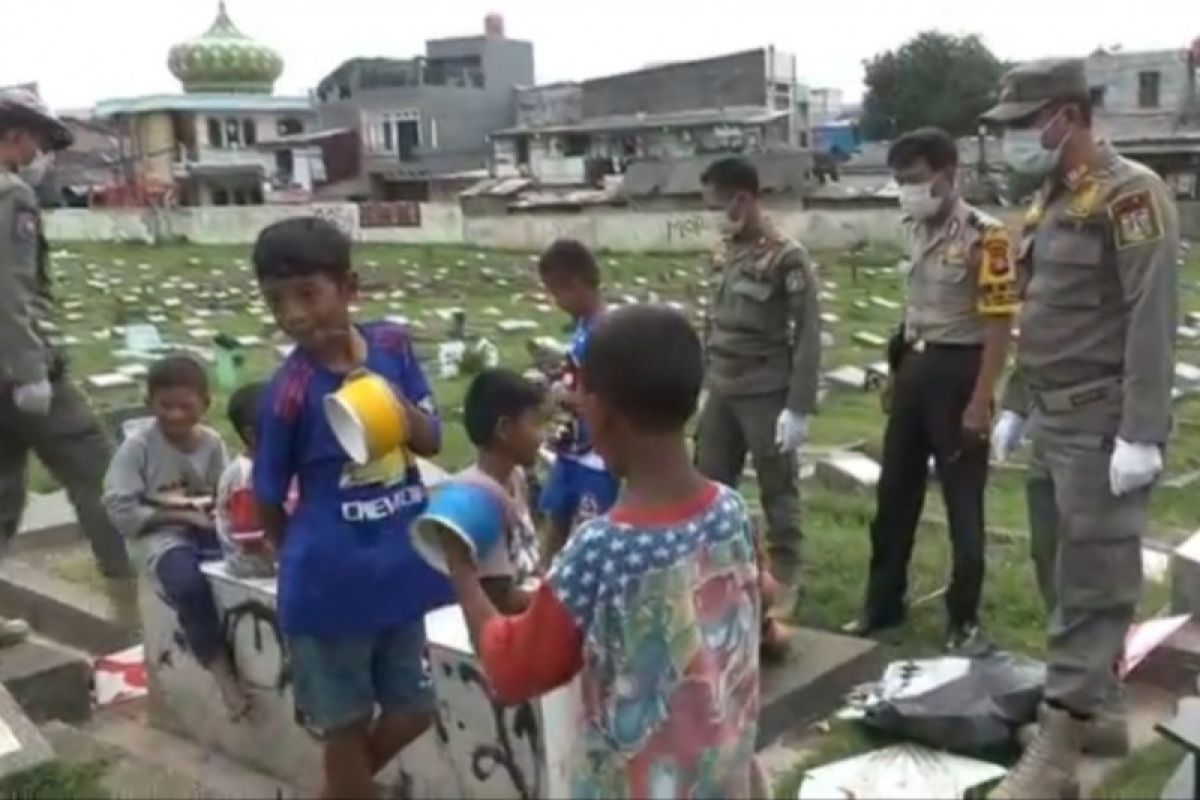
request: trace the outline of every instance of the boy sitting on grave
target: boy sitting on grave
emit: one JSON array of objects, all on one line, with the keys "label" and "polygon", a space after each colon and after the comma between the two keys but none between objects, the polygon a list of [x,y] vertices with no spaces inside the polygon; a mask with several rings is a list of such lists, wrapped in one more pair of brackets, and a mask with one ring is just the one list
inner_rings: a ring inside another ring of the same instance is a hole
[{"label": "boy sitting on grave", "polygon": [[258,518],[256,501],[253,492],[252,475],[255,446],[255,419],[267,384],[259,382],[240,387],[230,398],[227,411],[230,423],[242,442],[244,449],[230,463],[221,477],[216,496],[216,529],[227,568],[231,575],[247,578],[265,578],[274,576],[276,571],[274,546],[267,539]]},{"label": "boy sitting on grave", "polygon": [[186,643],[193,656],[212,674],[232,718],[239,719],[248,712],[251,700],[239,683],[229,655],[210,584],[200,568],[202,562],[220,558],[220,548],[214,533],[213,498],[226,462],[226,450],[219,434],[201,423],[211,404],[206,369],[189,355],[170,355],[150,366],[147,377],[147,403],[155,421],[137,430],[122,443],[111,462],[105,480],[104,502],[113,525],[132,542],[136,563],[175,610]]},{"label": "boy sitting on grave", "polygon": [[452,534],[440,538],[476,652],[499,700],[510,705],[545,693],[581,675],[583,703],[578,745],[567,761],[571,795],[575,797],[765,797],[752,772],[759,700],[758,657],[760,605],[754,537],[744,501],[736,491],[705,479],[694,467],[683,429],[696,409],[703,374],[700,339],[684,316],[666,307],[642,305],[615,310],[596,323],[582,366],[581,408],[598,451],[625,485],[613,510],[577,528],[521,616],[500,615],[481,586],[479,570],[466,546]]},{"label": "boy sitting on grave", "polygon": [[515,614],[525,609],[538,572],[539,556],[537,537],[528,503],[526,471],[535,468],[542,439],[542,416],[543,394],[539,388],[515,373],[500,369],[489,369],[480,373],[469,386],[464,401],[464,422],[468,437],[478,450],[475,463],[457,475],[457,479],[474,483],[490,490],[504,505],[506,521],[504,537],[479,566],[484,588],[501,613]]},{"label": "boy sitting on grave", "polygon": [[554,441],[556,460],[540,495],[540,507],[549,521],[544,557],[547,564],[562,548],[574,527],[587,519],[606,512],[617,499],[619,484],[594,449],[579,412],[578,375],[592,328],[605,311],[600,285],[600,270],[592,254],[580,241],[560,239],[552,243],[539,259],[539,273],[546,292],[550,294],[559,308],[570,316],[575,327],[564,368],[552,390],[552,398],[570,417]]},{"label": "boy sitting on grave", "polygon": [[[411,519],[425,508],[427,492],[412,454],[431,457],[441,449],[441,432],[433,398],[405,328],[389,323],[354,324],[349,310],[357,295],[357,276],[351,265],[351,240],[333,224],[311,217],[283,220],[262,230],[254,247],[252,260],[261,291],[279,326],[297,345],[271,380],[257,421],[253,483],[264,531],[279,549],[278,613],[290,654],[296,704],[302,720],[323,739],[325,797],[376,797],[375,774],[433,723],[434,702],[423,662],[425,613],[454,599],[449,583],[418,556],[407,535]],[[343,451],[323,411],[323,400],[362,368],[389,382],[408,433],[406,450],[396,449],[365,465],[356,465]],[[293,479],[298,479],[301,494],[293,512],[285,509]]]}]

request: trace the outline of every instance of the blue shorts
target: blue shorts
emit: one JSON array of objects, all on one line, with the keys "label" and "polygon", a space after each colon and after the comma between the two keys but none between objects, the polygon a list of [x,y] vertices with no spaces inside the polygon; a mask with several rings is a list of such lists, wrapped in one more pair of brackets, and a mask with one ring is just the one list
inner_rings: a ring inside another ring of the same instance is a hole
[{"label": "blue shorts", "polygon": [[423,621],[406,626],[391,629],[372,636],[337,640],[326,640],[303,636],[290,636],[288,642],[298,715],[305,726],[323,735],[354,723],[373,720],[377,711],[421,714],[433,712],[435,705],[431,679],[425,664],[425,633]]},{"label": "blue shorts", "polygon": [[609,472],[568,456],[559,455],[540,494],[540,509],[554,520],[568,520],[573,524],[581,518],[590,518],[607,512],[616,501],[619,487],[617,479]]}]

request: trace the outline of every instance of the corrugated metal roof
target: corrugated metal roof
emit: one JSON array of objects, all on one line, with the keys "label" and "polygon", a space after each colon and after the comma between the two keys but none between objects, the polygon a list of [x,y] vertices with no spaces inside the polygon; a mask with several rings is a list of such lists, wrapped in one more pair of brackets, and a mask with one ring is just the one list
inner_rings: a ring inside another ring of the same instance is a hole
[{"label": "corrugated metal roof", "polygon": [[786,117],[789,112],[785,110],[776,110],[761,106],[740,106],[738,107],[699,109],[680,112],[629,114],[587,118],[576,123],[538,127],[516,127],[494,131],[492,136],[511,136],[529,134],[550,134],[579,133],[673,127],[691,127],[721,124],[760,124]]},{"label": "corrugated metal roof", "polygon": [[108,99],[98,102],[94,110],[95,116],[101,118],[164,111],[245,111],[314,112],[313,105],[308,97],[226,93],[200,93],[196,94],[153,95],[131,98]]}]

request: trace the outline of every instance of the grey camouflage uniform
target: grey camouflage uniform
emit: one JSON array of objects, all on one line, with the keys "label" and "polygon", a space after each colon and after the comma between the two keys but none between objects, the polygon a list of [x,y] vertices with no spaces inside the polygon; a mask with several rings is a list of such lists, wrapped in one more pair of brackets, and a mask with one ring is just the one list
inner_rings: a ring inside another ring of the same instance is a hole
[{"label": "grey camouflage uniform", "polygon": [[740,242],[725,238],[714,251],[713,266],[719,272],[705,335],[707,399],[698,425],[697,462],[702,473],[728,486],[738,485],[749,452],[757,476],[767,525],[767,549],[773,575],[786,584],[797,580],[801,562],[801,536],[797,463],[795,453],[780,453],[775,443],[776,421],[785,408],[804,416],[815,413],[821,356],[819,286],[810,257],[800,244],[780,234],[768,223],[766,232],[756,241]]},{"label": "grey camouflage uniform", "polygon": [[[49,321],[53,306],[48,269],[48,259],[36,195],[18,176],[0,170],[0,551],[18,531],[26,500],[29,456],[35,453],[66,490],[103,574],[112,577],[127,577],[131,572],[123,541],[109,521],[101,502],[102,480],[113,451],[85,397],[64,374],[62,358],[49,344],[42,325]],[[51,379],[54,394],[49,414],[42,416],[24,414],[12,402],[15,387]]]},{"label": "grey camouflage uniform", "polygon": [[1005,408],[1031,417],[1034,460],[1028,491],[1033,555],[1043,596],[1051,610],[1046,697],[1080,714],[1095,714],[1120,693],[1115,668],[1142,589],[1141,538],[1149,522],[1150,487],[1116,498],[1109,488],[1109,467],[1115,439],[1164,446],[1170,432],[1180,233],[1176,208],[1166,185],[1149,169],[1120,157],[1109,145],[1102,145],[1095,163],[1040,191],[1028,215],[1021,265],[1023,293],[1017,368],[1006,391]]}]

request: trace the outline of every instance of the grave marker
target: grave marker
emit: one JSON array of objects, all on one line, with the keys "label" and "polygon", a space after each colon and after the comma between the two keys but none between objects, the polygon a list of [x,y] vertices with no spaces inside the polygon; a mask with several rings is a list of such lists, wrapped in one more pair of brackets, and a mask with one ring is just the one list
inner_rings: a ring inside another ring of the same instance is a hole
[{"label": "grave marker", "polygon": [[886,346],[887,340],[883,337],[872,332],[861,331],[855,333],[852,338],[854,342],[860,345],[868,347],[879,348]]}]

